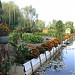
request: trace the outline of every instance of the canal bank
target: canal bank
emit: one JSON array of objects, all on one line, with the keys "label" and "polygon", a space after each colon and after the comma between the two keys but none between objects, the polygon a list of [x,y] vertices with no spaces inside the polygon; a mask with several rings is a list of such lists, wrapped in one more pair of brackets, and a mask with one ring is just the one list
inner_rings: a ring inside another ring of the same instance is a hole
[{"label": "canal bank", "polygon": [[35,75],[75,75],[75,63],[74,65],[75,61],[75,41],[73,41],[73,42],[67,45],[67,46],[60,50],[59,51],[55,56],[56,57],[54,57],[50,60],[49,60],[42,65],[43,66],[39,68],[34,74]]},{"label": "canal bank", "polygon": [[[11,75],[43,75],[44,75],[46,71],[46,69],[50,68],[50,65],[53,65],[50,63],[54,63],[56,61],[51,61],[51,58],[52,60],[55,56],[56,58],[56,55],[63,49],[60,49],[67,45],[64,44],[68,44],[72,41],[69,40],[73,40],[73,37],[69,37],[71,38],[65,40],[64,42],[63,40],[61,44],[57,44],[59,45],[57,47],[53,47],[51,51],[46,51],[46,52],[42,54],[41,53],[39,57],[35,59],[35,58],[32,59],[25,63],[21,66],[16,66],[14,65],[11,69],[11,73],[10,71]],[[43,64],[47,63],[46,64],[46,65]],[[59,62],[55,63],[56,64]],[[38,70],[39,68],[39,72]],[[39,74],[40,72],[41,74]],[[56,67],[55,66],[55,68],[56,68]],[[44,74],[42,74],[42,73],[43,73]],[[50,75],[50,74],[49,73],[49,75]]]},{"label": "canal bank", "polygon": [[[25,75],[31,75],[32,74],[32,75],[35,75],[35,71],[37,71],[37,69],[41,67],[42,68],[42,67],[44,68],[43,65],[46,62],[49,63],[48,61],[50,58],[54,58],[57,55],[61,48],[62,48],[63,44],[69,44],[71,40],[72,41],[73,40],[73,36],[67,39],[65,41],[62,41],[62,43],[60,45],[58,45],[58,47],[53,47],[51,51],[47,51],[44,54],[40,54],[40,56],[37,59],[33,59],[29,61],[28,62],[23,64],[24,66]],[[49,67],[47,65],[45,67]],[[40,75],[42,75],[41,73]],[[40,70],[40,69],[39,69]],[[39,73],[39,72],[38,72]],[[39,75],[39,74],[38,74]]]}]

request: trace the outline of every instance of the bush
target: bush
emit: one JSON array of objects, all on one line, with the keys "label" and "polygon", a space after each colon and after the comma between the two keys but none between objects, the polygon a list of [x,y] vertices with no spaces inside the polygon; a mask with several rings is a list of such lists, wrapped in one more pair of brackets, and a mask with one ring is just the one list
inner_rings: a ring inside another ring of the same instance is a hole
[{"label": "bush", "polygon": [[38,35],[35,36],[35,35],[31,37],[31,42],[34,43],[39,43],[43,42],[43,40],[42,36]]},{"label": "bush", "polygon": [[27,47],[30,49],[29,54],[30,55],[34,57],[32,58],[37,58],[40,54],[39,50],[38,49],[31,46]]},{"label": "bush", "polygon": [[59,44],[61,43],[61,40],[58,38],[56,38],[53,40],[57,42],[57,44]]},{"label": "bush", "polygon": [[7,71],[8,73],[11,67],[11,64],[9,60],[5,59],[2,63],[1,68],[3,75],[7,75]]},{"label": "bush", "polygon": [[45,48],[45,49],[50,51],[52,48],[53,46],[54,48],[54,44],[52,40],[51,40],[46,43],[42,44],[42,47]]},{"label": "bush", "polygon": [[59,43],[60,45],[61,41],[59,38],[56,38],[52,40],[54,44],[54,47],[57,47]]},{"label": "bush", "polygon": [[63,37],[64,39],[65,40],[71,37],[72,36],[74,35],[72,34],[68,34]]},{"label": "bush", "polygon": [[31,43],[31,39],[33,35],[34,34],[29,33],[25,33],[23,34],[22,35],[22,39],[27,43]]},{"label": "bush", "polygon": [[43,42],[44,38],[43,40],[42,36],[38,35],[36,35],[24,33],[22,36],[22,39],[27,43],[39,43]]},{"label": "bush", "polygon": [[52,40],[51,40],[46,43],[46,44],[48,48],[48,50],[51,50],[54,46],[54,44]]},{"label": "bush", "polygon": [[37,58],[40,54],[39,50],[35,48],[32,46],[27,46],[27,45],[22,43],[21,45],[17,46],[16,47],[15,43],[12,43],[10,44],[16,48],[14,55],[15,59],[14,61],[19,64],[23,64],[24,63],[28,60],[30,60],[34,58]]},{"label": "bush", "polygon": [[55,40],[53,40],[54,46],[55,47],[59,46],[58,45],[58,42]]},{"label": "bush", "polygon": [[44,53],[46,50],[42,45],[40,46],[35,47],[39,50],[40,54]]},{"label": "bush", "polygon": [[[15,62],[21,64],[22,64],[27,60],[34,58],[28,54],[28,51],[31,50],[27,47],[25,47],[27,46],[23,44],[19,46],[18,46],[16,51],[15,52],[14,57],[15,55]],[[29,57],[29,58],[28,59],[28,57]]]},{"label": "bush", "polygon": [[7,36],[9,34],[10,30],[5,22],[4,21],[1,25],[0,23],[0,36]]},{"label": "bush", "polygon": [[13,32],[9,34],[9,42],[16,43],[17,44],[20,39],[20,33],[18,32],[13,31]]}]

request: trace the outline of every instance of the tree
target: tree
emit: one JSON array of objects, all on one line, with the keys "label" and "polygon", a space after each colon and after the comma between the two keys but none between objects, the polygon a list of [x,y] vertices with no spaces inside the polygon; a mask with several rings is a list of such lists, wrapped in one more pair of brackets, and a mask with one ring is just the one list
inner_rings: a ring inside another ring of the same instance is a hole
[{"label": "tree", "polygon": [[53,20],[51,26],[50,24],[50,29],[54,29],[55,30],[56,29],[56,25],[57,21],[55,20]]},{"label": "tree", "polygon": [[74,31],[74,29],[73,22],[71,21],[66,21],[65,26],[65,31],[68,27],[69,28],[71,29],[71,33],[75,32]]},{"label": "tree", "polygon": [[34,8],[31,7],[33,6],[26,6],[24,9],[23,7],[24,13],[25,18],[24,16],[25,20],[25,25],[26,27],[25,28],[26,32],[34,32],[36,29],[36,22],[38,19],[38,14],[36,13],[36,9]]},{"label": "tree", "polygon": [[57,38],[58,36],[61,40],[64,34],[64,25],[62,21],[60,19],[59,21],[57,21],[56,26],[56,30]]},{"label": "tree", "polygon": [[37,25],[39,31],[41,31],[45,26],[45,22],[41,21],[43,20],[38,20],[36,25]]},{"label": "tree", "polygon": [[56,35],[56,25],[57,21],[55,20],[53,20],[51,24],[49,21],[49,27],[50,25],[49,30],[50,31],[48,31],[50,35],[51,36],[52,36],[56,37],[57,33]]},{"label": "tree", "polygon": [[13,1],[11,1],[7,3],[3,2],[2,5],[3,10],[6,17],[6,22],[12,30],[13,29],[14,29],[17,24],[18,26],[18,19],[21,15],[19,8]]},{"label": "tree", "polygon": [[2,4],[0,0],[0,25],[4,20],[4,13],[2,9]]}]

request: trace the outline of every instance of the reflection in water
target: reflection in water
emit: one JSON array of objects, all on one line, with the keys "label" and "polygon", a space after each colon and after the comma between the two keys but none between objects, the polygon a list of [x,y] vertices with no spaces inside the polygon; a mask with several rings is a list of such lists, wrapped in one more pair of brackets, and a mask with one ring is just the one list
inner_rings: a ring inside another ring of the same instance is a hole
[{"label": "reflection in water", "polygon": [[55,71],[59,71],[65,69],[66,69],[66,65],[65,65],[63,61],[62,63],[64,56],[63,58],[63,53],[61,49],[55,58],[52,59],[54,60],[51,60],[51,62],[53,66]]},{"label": "reflection in water", "polygon": [[43,66],[42,64],[42,68],[41,66],[34,75],[75,75],[75,64],[74,66],[75,60],[75,40],[73,43],[66,47],[62,50],[60,50],[58,54],[57,53],[57,57],[56,55],[52,60],[47,61]]}]

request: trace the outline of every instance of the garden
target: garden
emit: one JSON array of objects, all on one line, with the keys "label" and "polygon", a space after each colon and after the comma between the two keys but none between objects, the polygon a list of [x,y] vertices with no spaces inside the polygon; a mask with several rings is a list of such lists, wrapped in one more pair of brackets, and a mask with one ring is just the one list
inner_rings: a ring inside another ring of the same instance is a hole
[{"label": "garden", "polygon": [[[53,22],[49,25],[48,23],[48,28],[46,25],[45,27],[45,22],[41,20],[39,20],[37,16],[36,9],[35,10],[32,6],[28,6],[23,9],[25,13],[22,13],[14,3],[13,1],[12,1],[8,3],[4,3],[0,4],[1,5],[0,10],[0,75],[7,75],[9,72],[11,68],[11,66],[15,65],[16,63],[17,67],[19,65],[23,66],[23,64],[33,59],[35,59],[39,58],[41,54],[45,54],[47,50],[48,51],[51,52],[53,48],[57,48],[58,46],[62,44],[62,42],[72,37],[73,35],[74,37],[74,33],[75,29],[73,25],[73,22],[69,21],[67,21],[64,25],[63,21],[60,20],[56,21],[58,20],[53,20]],[[9,12],[5,10],[9,7],[11,12]],[[71,30],[66,32],[66,31],[67,28],[71,28],[69,29]],[[14,7],[15,5],[15,8],[11,11],[12,7]],[[14,13],[14,10],[17,11],[19,12],[15,12],[15,15]],[[23,14],[26,16],[24,19]],[[34,17],[36,18],[34,21]],[[10,16],[8,16],[9,14],[10,13]],[[28,11],[28,14],[25,14],[27,13]],[[10,6],[9,5],[10,3]]]}]

